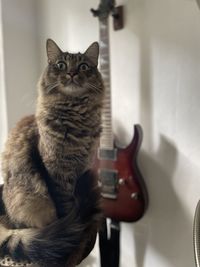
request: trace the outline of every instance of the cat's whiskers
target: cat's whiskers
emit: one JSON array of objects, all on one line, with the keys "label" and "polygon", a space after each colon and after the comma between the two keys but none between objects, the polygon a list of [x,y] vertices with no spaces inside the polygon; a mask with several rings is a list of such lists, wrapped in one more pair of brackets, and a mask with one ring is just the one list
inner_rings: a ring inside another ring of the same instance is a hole
[{"label": "cat's whiskers", "polygon": [[55,83],[47,85],[46,87],[47,93],[48,93],[60,84],[57,82],[55,82]]},{"label": "cat's whiskers", "polygon": [[102,90],[102,89],[93,84],[88,82],[87,85],[89,88],[90,89],[92,89],[97,92],[101,92]]}]

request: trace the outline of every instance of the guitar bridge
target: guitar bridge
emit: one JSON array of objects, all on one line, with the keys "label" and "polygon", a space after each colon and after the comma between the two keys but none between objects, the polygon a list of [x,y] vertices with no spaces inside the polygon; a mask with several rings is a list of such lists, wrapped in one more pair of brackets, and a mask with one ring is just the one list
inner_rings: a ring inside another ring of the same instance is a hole
[{"label": "guitar bridge", "polygon": [[117,190],[118,178],[117,180],[118,173],[116,170],[104,169],[100,169],[99,172],[100,179],[101,185],[101,191],[102,189],[101,195],[105,198],[112,199],[116,199],[117,197]]}]

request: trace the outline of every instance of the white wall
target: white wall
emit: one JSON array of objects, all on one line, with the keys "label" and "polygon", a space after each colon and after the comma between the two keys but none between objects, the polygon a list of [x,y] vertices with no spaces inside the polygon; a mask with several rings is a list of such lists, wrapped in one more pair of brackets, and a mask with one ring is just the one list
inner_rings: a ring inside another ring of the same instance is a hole
[{"label": "white wall", "polygon": [[[2,11],[1,0],[0,3],[0,152],[2,151],[7,135],[7,110],[5,88],[5,82],[4,63],[4,56],[3,41],[2,22]],[[1,170],[1,165],[0,168],[0,183],[2,183]]]},{"label": "white wall", "polygon": [[35,0],[14,0],[16,1],[8,0],[1,0],[2,4],[2,20],[4,48],[5,74],[7,109],[8,127],[10,128],[23,116],[32,113],[34,110],[34,105],[36,93],[36,84],[39,76],[38,67],[39,58],[37,50],[37,23]]},{"label": "white wall", "polygon": [[[144,131],[144,140],[139,159],[140,167],[146,182],[150,199],[149,208],[144,218],[135,224],[122,224],[121,254],[121,267],[187,267],[194,266],[192,243],[192,225],[195,206],[200,196],[200,165],[199,161],[200,151],[200,107],[199,103],[200,65],[200,12],[194,0],[125,0],[116,2],[125,4],[125,28],[121,31],[111,33],[111,60],[113,95],[113,108],[114,126],[117,137],[121,143],[126,144],[131,140],[133,134],[132,127],[134,123],[140,123]],[[76,1],[72,0],[40,0],[36,1],[14,0],[3,0],[4,14],[3,12],[5,44],[6,82],[7,88],[8,110],[8,119],[9,125],[13,125],[20,116],[32,110],[32,102],[35,96],[35,80],[38,75],[37,68],[37,55],[41,55],[40,70],[44,67],[46,61],[45,50],[45,40],[49,37],[54,38],[63,49],[74,51],[84,51],[89,44],[98,38],[98,21],[90,14],[89,9],[97,6],[99,1],[95,0]],[[98,259],[94,256],[99,253],[97,249],[83,266],[98,266]],[[39,50],[37,50],[37,37],[39,37]],[[37,1],[37,15],[35,11],[35,5]]]},{"label": "white wall", "polygon": [[0,151],[1,151],[7,135],[7,120],[6,105],[5,86],[5,82],[4,63],[4,54],[3,43],[2,24],[2,16],[1,1],[0,4],[0,130],[1,128],[0,135]]}]

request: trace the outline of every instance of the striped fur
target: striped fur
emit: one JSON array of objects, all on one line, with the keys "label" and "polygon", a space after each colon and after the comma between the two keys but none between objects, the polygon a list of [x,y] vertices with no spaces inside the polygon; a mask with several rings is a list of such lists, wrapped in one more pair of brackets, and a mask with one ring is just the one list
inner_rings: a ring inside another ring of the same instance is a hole
[{"label": "striped fur", "polygon": [[[7,225],[4,218],[0,224],[0,252],[9,254],[15,259],[28,259],[43,266],[63,264],[67,262],[68,266],[73,266],[88,254],[94,244],[100,216],[99,192],[96,177],[89,171],[101,130],[101,112],[104,92],[104,88],[100,74],[97,69],[98,53],[98,47],[97,42],[91,45],[84,54],[75,54],[63,53],[52,40],[47,40],[48,65],[40,80],[36,114],[22,119],[11,132],[8,138],[2,160],[2,169],[4,181],[3,196],[3,202],[5,206],[6,215],[9,219]],[[58,69],[58,64],[61,60],[65,66],[64,70]]]},{"label": "striped fur", "polygon": [[[60,189],[58,185],[53,184],[49,185],[52,196],[55,197],[55,205],[59,207],[58,213],[59,219],[45,227],[40,229],[36,228],[20,229],[10,229],[9,219],[2,215],[0,221],[0,243],[1,253],[8,254],[15,260],[27,260],[41,264],[44,266],[53,266],[52,261],[57,266],[73,260],[73,263],[81,260],[84,252],[84,257],[87,256],[94,244],[96,236],[96,232],[99,225],[100,215],[99,190],[96,184],[96,178],[89,170],[78,179],[74,194],[66,196]],[[74,255],[76,256],[74,260]]]}]

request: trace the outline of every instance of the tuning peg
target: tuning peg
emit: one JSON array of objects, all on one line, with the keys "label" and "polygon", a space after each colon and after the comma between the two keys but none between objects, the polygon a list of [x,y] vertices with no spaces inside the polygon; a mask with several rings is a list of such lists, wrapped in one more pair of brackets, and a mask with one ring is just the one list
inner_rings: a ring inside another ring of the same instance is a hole
[{"label": "tuning peg", "polygon": [[96,10],[92,8],[90,10],[96,18],[97,15],[98,17],[100,13],[99,10]]}]

